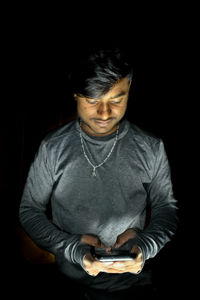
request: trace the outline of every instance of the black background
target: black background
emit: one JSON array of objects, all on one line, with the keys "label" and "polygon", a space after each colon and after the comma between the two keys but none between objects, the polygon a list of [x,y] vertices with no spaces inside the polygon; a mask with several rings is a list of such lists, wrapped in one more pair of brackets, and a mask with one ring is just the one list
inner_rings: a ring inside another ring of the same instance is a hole
[{"label": "black background", "polygon": [[192,257],[190,249],[192,237],[191,222],[196,219],[190,215],[192,209],[196,208],[195,199],[194,167],[196,163],[194,140],[195,116],[191,112],[193,108],[193,97],[190,82],[192,74],[191,70],[194,42],[192,32],[188,32],[188,21],[175,13],[160,15],[156,21],[153,17],[145,20],[141,19],[135,23],[126,9],[123,20],[118,17],[116,22],[115,18],[105,24],[103,21],[108,17],[105,13],[96,18],[76,17],[65,23],[67,17],[63,18],[61,23],[57,24],[49,22],[40,24],[32,17],[32,22],[28,22],[28,14],[23,23],[20,18],[6,27],[3,61],[5,65],[5,70],[3,74],[3,83],[5,90],[3,97],[3,105],[0,113],[1,121],[1,162],[1,171],[0,175],[2,207],[2,247],[6,278],[9,283],[17,282],[19,294],[25,279],[34,277],[36,287],[41,282],[41,278],[45,273],[45,267],[37,266],[25,262],[19,250],[19,244],[16,229],[18,225],[18,209],[21,195],[29,167],[39,144],[44,135],[50,130],[67,122],[75,116],[76,108],[70,93],[70,88],[67,84],[66,73],[73,65],[73,61],[81,50],[89,45],[94,44],[100,45],[119,44],[127,49],[132,59],[136,75],[136,81],[131,90],[127,115],[128,119],[137,125],[163,139],[170,163],[175,197],[178,201],[179,226],[176,235],[172,240],[153,260],[157,282],[161,290],[178,294],[185,283],[184,289],[189,283],[188,273],[193,268],[191,261]]}]

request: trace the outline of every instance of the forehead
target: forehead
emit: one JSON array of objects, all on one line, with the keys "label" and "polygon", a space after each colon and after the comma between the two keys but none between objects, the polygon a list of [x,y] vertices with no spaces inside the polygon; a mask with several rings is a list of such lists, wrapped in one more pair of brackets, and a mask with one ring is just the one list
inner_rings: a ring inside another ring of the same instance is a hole
[{"label": "forehead", "polygon": [[110,98],[123,96],[123,95],[128,93],[130,85],[130,83],[127,78],[124,78],[122,79],[118,82],[105,94],[100,97],[102,99],[110,99]]},{"label": "forehead", "polygon": [[122,79],[113,86],[107,94],[111,92],[118,92],[122,90],[127,91],[129,88],[130,84],[127,78],[124,78]]}]

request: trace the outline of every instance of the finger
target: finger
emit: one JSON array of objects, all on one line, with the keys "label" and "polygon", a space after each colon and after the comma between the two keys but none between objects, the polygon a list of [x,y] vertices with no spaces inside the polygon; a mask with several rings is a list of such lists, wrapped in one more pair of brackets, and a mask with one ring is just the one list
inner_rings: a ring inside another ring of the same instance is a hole
[{"label": "finger", "polygon": [[109,266],[104,266],[101,271],[107,273],[122,273],[129,272],[129,270],[133,270],[133,267],[131,266],[124,266],[123,264],[119,264],[117,268],[116,266],[114,267],[113,265]]},{"label": "finger", "polygon": [[141,251],[140,250],[137,246],[138,245],[134,245],[131,250],[131,253],[137,254]]},{"label": "finger", "polygon": [[102,272],[107,273],[117,274],[120,273],[124,273],[124,271],[110,268],[105,270]]},{"label": "finger", "polygon": [[[138,269],[139,268],[133,265],[125,265],[128,263],[120,262],[114,263],[112,262],[108,264],[107,262],[105,263],[100,262],[96,262],[93,264],[94,268],[99,270],[99,272],[110,273],[123,273],[128,272],[137,273]],[[114,267],[114,264],[118,264],[116,265]]]},{"label": "finger", "polygon": [[111,254],[111,247],[107,247],[109,248],[106,248],[106,253]]},{"label": "finger", "polygon": [[112,269],[113,262],[106,262],[97,261],[95,262],[94,262],[93,266],[98,270],[100,271],[98,272],[106,272],[106,270],[111,269]]},{"label": "finger", "polygon": [[125,244],[125,243],[129,240],[124,238],[121,238],[117,239],[117,240],[115,244],[114,243],[114,248],[117,248],[115,249],[119,248]]},{"label": "finger", "polygon": [[127,267],[125,263],[124,265],[124,262],[99,262],[94,264],[95,268],[102,272],[103,270],[103,272],[107,272],[111,270],[115,270],[115,272],[121,270],[119,269],[123,269]]},{"label": "finger", "polygon": [[99,271],[89,271],[88,274],[95,277],[96,276],[99,274]]},{"label": "finger", "polygon": [[141,270],[142,264],[141,262],[137,262],[134,260],[132,260],[130,261],[109,262],[103,262],[97,261],[93,263],[93,268],[94,268],[100,272],[111,273],[123,273],[127,272],[136,273]]},{"label": "finger", "polygon": [[140,248],[136,245],[134,245],[131,250],[130,252],[133,254],[136,254],[136,259],[142,259],[142,253]]},{"label": "finger", "polygon": [[123,234],[118,236],[115,245],[114,243],[114,248],[119,248],[126,243],[129,239],[128,237]]},{"label": "finger", "polygon": [[130,239],[134,238],[136,234],[136,231],[134,229],[130,228],[128,229],[124,232],[118,236],[116,242],[114,246],[115,248],[119,248],[120,247],[124,244]]},{"label": "finger", "polygon": [[121,236],[118,236],[116,241],[114,245],[114,248],[120,248],[123,244],[123,239],[122,241]]},{"label": "finger", "polygon": [[110,261],[107,262],[104,262],[105,265],[112,265],[114,263]]},{"label": "finger", "polygon": [[113,268],[114,268],[117,267],[115,268],[121,267],[125,268],[129,266],[133,266],[136,265],[136,262],[132,260],[128,261],[118,261],[113,263]]},{"label": "finger", "polygon": [[90,235],[88,235],[86,234],[82,236],[81,241],[89,245],[100,248],[104,248],[105,246],[100,240],[98,237]]},{"label": "finger", "polygon": [[114,249],[115,247],[116,249],[120,247],[120,243],[116,242],[114,245]]},{"label": "finger", "polygon": [[120,270],[116,268],[113,267],[112,263],[108,265],[108,264],[103,263],[103,264],[99,266],[99,270],[100,272],[109,273],[119,273]]},{"label": "finger", "polygon": [[105,248],[105,245],[100,241],[101,240],[97,237],[96,236],[93,242],[93,245],[92,246],[99,248]]},{"label": "finger", "polygon": [[142,263],[140,262],[118,262],[116,263],[112,266],[113,267],[111,268],[116,270],[116,272],[120,273],[125,272],[129,272],[136,273],[141,270],[142,266]]},{"label": "finger", "polygon": [[98,241],[96,247],[101,248],[105,248],[105,246],[98,238]]}]

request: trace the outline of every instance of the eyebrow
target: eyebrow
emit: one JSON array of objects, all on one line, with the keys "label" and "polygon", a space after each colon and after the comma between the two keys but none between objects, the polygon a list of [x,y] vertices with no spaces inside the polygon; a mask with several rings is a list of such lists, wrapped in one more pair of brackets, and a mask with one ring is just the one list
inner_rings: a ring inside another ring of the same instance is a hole
[{"label": "eyebrow", "polygon": [[110,98],[110,99],[114,99],[122,96],[126,94],[126,93],[127,92],[123,91],[118,94]]}]

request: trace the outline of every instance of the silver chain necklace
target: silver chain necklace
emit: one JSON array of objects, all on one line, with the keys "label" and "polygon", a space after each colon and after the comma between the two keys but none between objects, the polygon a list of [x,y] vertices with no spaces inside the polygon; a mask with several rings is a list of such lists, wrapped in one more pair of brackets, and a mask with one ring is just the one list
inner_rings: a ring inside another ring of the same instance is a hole
[{"label": "silver chain necklace", "polygon": [[82,129],[80,124],[80,137],[82,148],[84,155],[88,162],[92,167],[93,168],[92,175],[94,178],[96,175],[96,169],[103,165],[108,159],[112,153],[114,149],[118,139],[118,136],[119,127],[118,125],[118,129],[117,129],[115,138],[114,142],[110,151],[106,157],[100,164],[96,165],[96,166],[92,164],[92,163],[88,157],[85,151],[84,143],[82,133]]}]

